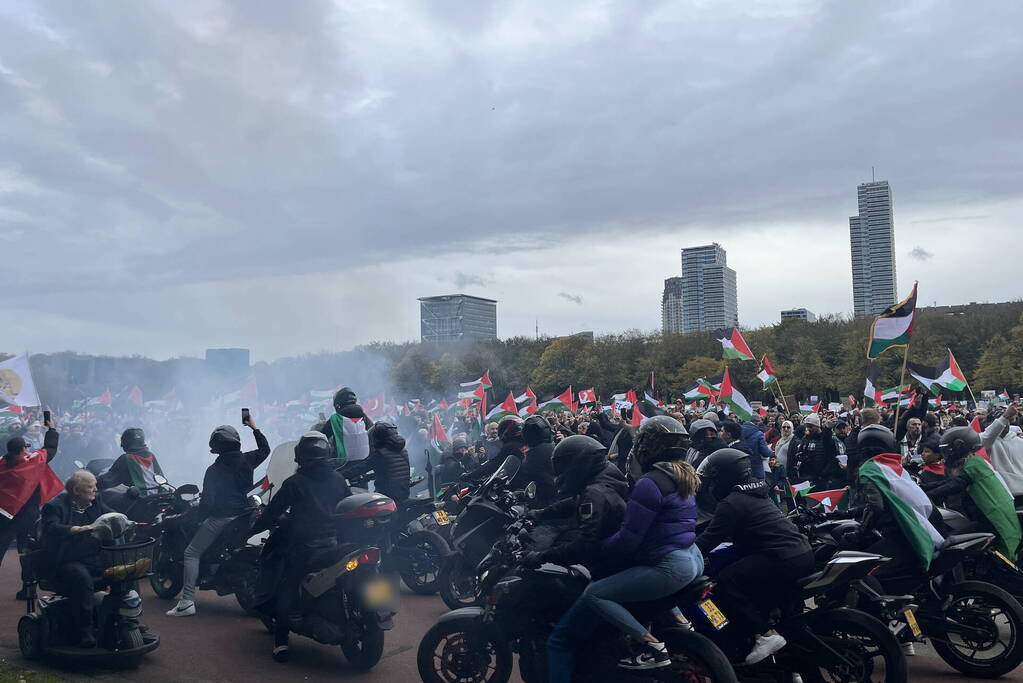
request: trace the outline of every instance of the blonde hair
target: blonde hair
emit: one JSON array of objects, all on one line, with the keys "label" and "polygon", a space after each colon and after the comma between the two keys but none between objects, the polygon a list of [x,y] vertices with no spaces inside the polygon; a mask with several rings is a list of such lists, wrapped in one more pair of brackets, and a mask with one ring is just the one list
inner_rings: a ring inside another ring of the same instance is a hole
[{"label": "blonde hair", "polygon": [[701,480],[694,467],[688,463],[681,461],[668,461],[663,463],[669,470],[676,483],[678,494],[685,499],[692,497],[699,489],[701,484]]}]

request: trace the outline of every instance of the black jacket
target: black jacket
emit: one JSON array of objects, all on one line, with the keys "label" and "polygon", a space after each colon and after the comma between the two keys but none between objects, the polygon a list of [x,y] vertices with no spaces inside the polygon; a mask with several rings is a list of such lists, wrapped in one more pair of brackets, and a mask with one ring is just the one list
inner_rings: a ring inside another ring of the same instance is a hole
[{"label": "black jacket", "polygon": [[72,524],[73,515],[70,494],[63,492],[44,505],[41,511],[42,543],[45,561],[41,564],[50,572],[54,571],[57,567],[68,562],[81,561],[88,562],[96,557],[100,547],[100,542],[89,534],[70,534],[71,526],[82,526],[93,523],[103,514],[111,512],[98,495],[84,513],[84,520]]},{"label": "black jacket", "polygon": [[[521,437],[517,437],[502,442],[501,448],[497,456],[489,460],[479,467],[470,472],[469,477],[475,479],[488,477],[498,470],[505,460],[510,456],[515,456],[523,459],[526,448],[526,445]],[[511,487],[513,490],[522,488],[526,485],[517,486],[522,481],[518,474]]]},{"label": "black jacket", "polygon": [[816,434],[812,435],[808,433],[800,438],[794,449],[790,446],[787,465],[792,470],[793,460],[796,467],[797,475],[800,479],[807,479],[819,486],[835,483],[840,479],[844,480],[845,476],[837,459],[838,451],[835,439],[830,428],[824,427]]},{"label": "black jacket", "polygon": [[738,486],[718,503],[708,527],[697,537],[696,544],[705,555],[723,542],[731,541],[737,552],[743,556],[756,554],[779,560],[789,559],[811,552],[810,544],[794,524],[784,516],[770,498],[767,485],[763,481],[755,480]]},{"label": "black jacket", "polygon": [[618,531],[624,516],[628,486],[624,476],[613,463],[607,463],[578,496],[563,499],[539,511],[536,518],[542,520],[567,519],[571,522],[569,528],[560,534],[551,547],[541,553],[542,561],[561,565],[582,564],[591,568],[600,563],[600,542]]},{"label": "black jacket", "polygon": [[271,451],[266,437],[257,429],[253,432],[257,445],[257,449],[249,452],[236,451],[221,453],[205,473],[198,513],[199,520],[209,517],[235,517],[245,512],[249,507],[247,496],[253,487],[253,471],[269,457]]},{"label": "black jacket", "polygon": [[254,534],[280,524],[286,512],[290,511],[287,517],[286,530],[292,544],[299,544],[316,539],[333,537],[336,533],[332,518],[335,507],[340,501],[352,493],[344,476],[335,470],[330,462],[311,465],[301,468],[293,475],[285,480],[254,527]]},{"label": "black jacket", "polygon": [[450,450],[442,456],[441,461],[434,474],[435,481],[438,486],[444,484],[461,482],[465,476],[466,470],[462,460],[456,459]]},{"label": "black jacket", "polygon": [[408,499],[411,474],[408,452],[404,448],[405,440],[395,432],[395,436],[383,444],[374,445],[371,441],[371,448],[369,456],[363,460],[352,463],[344,468],[345,477],[353,478],[369,471],[374,471],[375,490],[391,498],[397,502],[402,502]]},{"label": "black jacket", "polygon": [[536,489],[536,497],[533,504],[537,507],[545,506],[554,501],[555,495],[554,477],[551,458],[554,448],[553,443],[545,442],[529,447],[522,465],[516,478],[524,481],[522,488],[535,481]]}]

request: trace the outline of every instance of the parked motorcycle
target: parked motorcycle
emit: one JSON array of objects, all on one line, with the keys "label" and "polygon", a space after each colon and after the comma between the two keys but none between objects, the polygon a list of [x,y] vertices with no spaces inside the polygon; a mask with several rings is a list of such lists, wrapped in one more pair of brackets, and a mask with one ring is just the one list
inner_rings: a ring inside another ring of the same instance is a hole
[{"label": "parked motorcycle", "polygon": [[[58,595],[38,595],[38,590],[55,591],[45,572],[45,554],[39,550],[31,550],[25,557],[24,568],[28,592],[27,611],[17,624],[19,647],[25,659],[55,658],[82,661],[101,661],[129,668],[137,667],[144,655],[159,647],[160,638],[156,633],[140,630],[139,619],[142,613],[142,601],[135,587],[136,581],[148,575],[152,564],[154,538],[135,538],[136,526],[121,513],[107,513],[90,525],[94,534],[104,539],[99,558],[102,574],[96,589],[107,588],[95,609],[94,622],[97,629],[97,647],[83,648],[77,646],[80,637],[70,598]],[[99,536],[101,529],[108,530],[107,534]]]}]

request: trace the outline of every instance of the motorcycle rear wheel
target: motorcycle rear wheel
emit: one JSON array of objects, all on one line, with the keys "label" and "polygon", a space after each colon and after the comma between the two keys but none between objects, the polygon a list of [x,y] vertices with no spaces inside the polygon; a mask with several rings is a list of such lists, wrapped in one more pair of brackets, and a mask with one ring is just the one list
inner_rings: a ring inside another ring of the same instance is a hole
[{"label": "motorcycle rear wheel", "polygon": [[252,566],[247,566],[242,570],[242,574],[237,579],[235,594],[236,599],[239,605],[248,616],[260,617],[260,613],[256,609],[256,590],[259,572],[258,567]]},{"label": "motorcycle rear wheel", "polygon": [[351,666],[360,671],[367,671],[377,664],[382,657],[385,637],[384,632],[375,621],[376,613],[371,613],[361,622],[360,635],[357,639],[345,641],[340,646],[345,657]]},{"label": "motorcycle rear wheel", "polygon": [[[940,657],[953,668],[969,676],[980,678],[997,678],[1013,670],[1023,662],[1023,607],[1006,591],[996,586],[981,581],[964,581],[953,586],[950,591],[952,602],[945,615],[953,621],[973,626],[992,628],[991,638],[978,642],[955,634],[950,634],[948,642],[934,640],[932,644]],[[1002,653],[994,657],[982,659],[975,657],[979,653],[987,653],[998,645],[1005,645]],[[1000,623],[1009,636],[1006,642],[1002,642]],[[973,652],[968,656],[965,651]]]},{"label": "motorcycle rear wheel", "polygon": [[448,550],[447,544],[437,534],[420,532],[411,535],[405,539],[397,546],[398,550],[407,556],[410,565],[414,565],[401,572],[401,577],[405,584],[414,592],[421,595],[429,595],[437,593],[442,573],[443,562]]},{"label": "motorcycle rear wheel", "polygon": [[478,618],[469,618],[438,622],[428,629],[421,640],[417,653],[417,666],[423,683],[507,683],[511,676],[513,665],[513,654],[509,643],[497,637],[493,630],[481,628]]},{"label": "motorcycle rear wheel", "polygon": [[183,566],[179,563],[172,562],[163,549],[158,547],[152,566],[153,570],[149,578],[151,586],[157,597],[167,600],[175,598],[183,587]]},{"label": "motorcycle rear wheel", "polygon": [[907,663],[898,640],[884,624],[868,614],[848,608],[841,608],[826,612],[812,622],[811,627],[814,634],[854,662],[851,666],[836,661],[834,666],[826,668],[817,667],[799,670],[805,683],[853,683],[877,682],[882,683],[905,683],[907,679]]},{"label": "motorcycle rear wheel", "polygon": [[656,635],[664,642],[672,658],[672,673],[678,672],[681,676],[678,680],[687,680],[692,682],[721,683],[735,683],[737,679],[733,668],[726,655],[707,637],[684,628],[670,628],[658,631]]},{"label": "motorcycle rear wheel", "polygon": [[480,597],[477,592],[477,578],[475,574],[475,568],[469,565],[462,554],[456,552],[448,557],[438,579],[440,596],[447,607],[451,610],[478,605],[480,601]]}]

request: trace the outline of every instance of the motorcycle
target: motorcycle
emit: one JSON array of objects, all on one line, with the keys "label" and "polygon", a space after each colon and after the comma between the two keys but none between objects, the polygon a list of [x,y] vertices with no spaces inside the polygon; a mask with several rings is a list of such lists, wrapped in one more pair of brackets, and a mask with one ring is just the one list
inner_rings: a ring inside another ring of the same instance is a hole
[{"label": "motorcycle", "polygon": [[[535,570],[518,567],[519,556],[527,547],[536,548],[532,524],[520,518],[513,522],[488,554],[479,582],[481,595],[486,597],[486,605],[456,609],[443,615],[423,636],[417,654],[417,667],[424,683],[450,683],[458,680],[479,683],[505,683],[511,676],[514,654],[518,652],[520,673],[524,683],[541,683],[547,680],[546,642],[555,624],[585,589],[591,577],[582,566],[565,567],[547,564]],[[612,683],[637,680],[684,680],[728,683],[737,679],[725,655],[707,638],[682,627],[671,613],[675,595],[662,600],[626,605],[641,622],[651,624],[651,632],[666,644],[672,660],[670,666],[646,671],[627,671],[618,667],[618,659],[626,655],[624,638],[613,626],[602,624],[576,654],[576,680]]]},{"label": "motorcycle", "polygon": [[480,599],[477,570],[480,563],[493,548],[496,541],[501,538],[507,526],[526,510],[523,504],[523,494],[507,491],[507,486],[515,476],[521,465],[521,459],[515,456],[508,456],[499,468],[481,485],[474,491],[465,491],[458,496],[460,510],[451,528],[451,542],[452,550],[442,570],[439,582],[439,592],[444,603],[451,609],[477,604]]},{"label": "motorcycle", "polygon": [[[255,594],[260,546],[250,541],[250,532],[261,503],[257,496],[250,495],[250,508],[231,522],[202,556],[196,588],[203,590],[215,590],[218,595],[234,594],[240,607],[248,614],[255,615]],[[155,594],[162,599],[174,599],[183,587],[184,552],[202,521],[196,517],[199,489],[195,484],[187,484],[177,488],[166,500],[167,508],[157,514],[150,528],[156,537],[157,543],[150,582]]]},{"label": "motorcycle", "polygon": [[[956,580],[976,579],[990,583],[1005,589],[1019,601],[1023,601],[1023,571],[1017,565],[1014,558],[1010,558],[991,545],[981,554],[966,558],[963,563],[953,571]],[[943,507],[936,507],[940,515],[945,529],[952,534],[962,534],[986,531],[983,527],[959,512]]]},{"label": "motorcycle", "polygon": [[[397,513],[397,507],[393,500],[381,494],[364,492],[354,494],[343,499],[336,508],[337,542],[314,553],[307,560],[309,571],[298,587],[299,595],[289,616],[289,630],[323,644],[339,645],[345,657],[354,668],[364,671],[371,669],[380,659],[383,652],[385,631],[393,629],[393,618],[396,613],[398,592],[393,580],[381,568],[381,546]],[[263,549],[263,558],[275,551],[275,539],[273,533]],[[274,618],[262,613],[264,623],[271,632],[274,627]]]},{"label": "motorcycle", "polygon": [[[678,607],[700,633],[704,633],[730,654],[738,676],[744,680],[790,681],[795,673],[805,681],[884,681],[888,683],[904,683],[907,679],[906,660],[897,640],[885,624],[864,611],[819,601],[824,594],[848,591],[850,585],[861,580],[887,560],[879,555],[842,551],[828,561],[822,570],[800,580],[782,606],[769,615],[769,625],[786,639],[787,645],[775,655],[755,664],[736,663],[749,649],[751,642],[741,641],[730,632],[728,616],[714,601],[715,581],[705,576],[698,577],[676,596]],[[816,605],[808,609],[807,602],[813,599]]]},{"label": "motorcycle", "polygon": [[[448,543],[437,531],[442,527],[450,525],[450,520],[441,503],[436,502],[427,491],[398,504],[397,518],[389,527],[394,529],[390,539],[382,543],[384,558],[383,564],[385,571],[396,571],[408,587],[417,594],[428,595],[437,593],[441,569],[450,550]],[[366,484],[374,475],[370,472],[349,482],[354,490],[364,489]],[[422,483],[424,477],[415,477],[410,482],[410,488]]]},{"label": "motorcycle", "polygon": [[103,661],[130,668],[137,667],[145,654],[156,649],[160,642],[159,636],[151,631],[143,631],[138,624],[143,609],[141,599],[135,588],[136,581],[148,575],[155,541],[151,538],[134,538],[137,526],[120,513],[107,513],[90,525],[93,534],[105,541],[100,550],[99,559],[102,575],[96,583],[97,590],[105,586],[106,591],[94,610],[94,621],[97,631],[97,645],[93,648],[77,647],[79,635],[70,598],[56,594],[39,596],[38,590],[55,591],[54,587],[43,573],[48,559],[43,551],[35,549],[25,555],[27,611],[20,619],[17,626],[19,647],[24,657],[29,660],[57,658],[76,661]]}]

